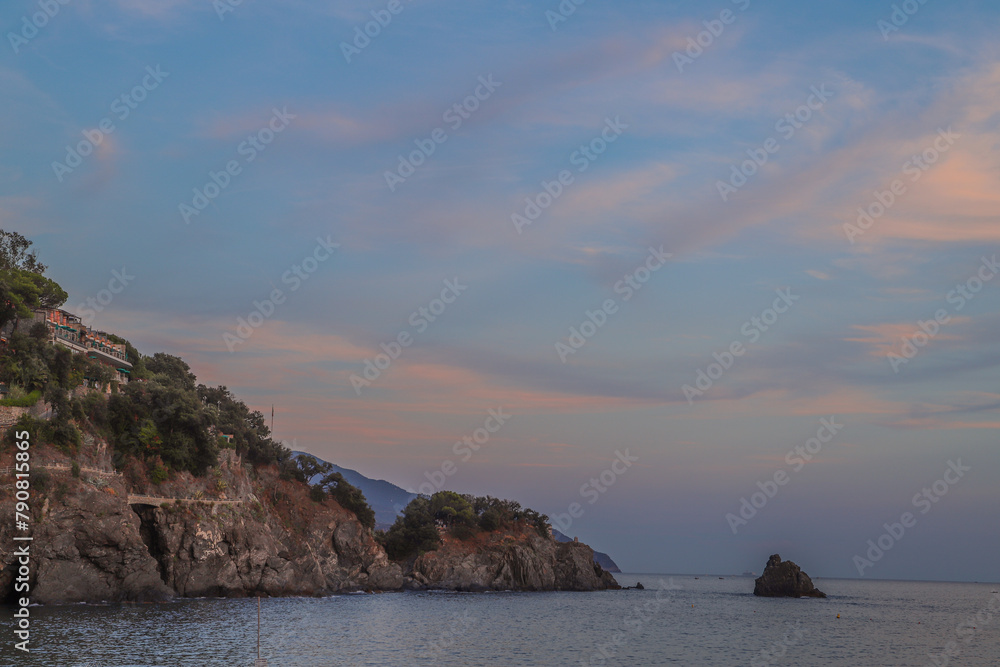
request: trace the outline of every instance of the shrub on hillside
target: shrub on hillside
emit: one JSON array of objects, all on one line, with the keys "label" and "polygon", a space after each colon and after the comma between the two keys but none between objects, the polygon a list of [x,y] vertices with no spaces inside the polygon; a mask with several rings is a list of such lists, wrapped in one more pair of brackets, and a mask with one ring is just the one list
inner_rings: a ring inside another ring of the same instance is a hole
[{"label": "shrub on hillside", "polygon": [[[37,389],[25,394],[19,387],[15,386],[11,388],[11,395],[7,398],[0,400],[0,405],[4,406],[19,407],[30,407],[36,404],[42,396],[42,392]],[[16,390],[20,390],[20,395],[15,395]]]},{"label": "shrub on hillside", "polygon": [[429,496],[418,496],[404,510],[389,529],[378,536],[391,560],[402,560],[423,552],[436,549],[439,545],[438,525],[446,527],[451,535],[462,540],[472,539],[479,531],[490,532],[501,529],[504,525],[522,523],[534,527],[542,537],[548,537],[548,517],[528,508],[523,508],[516,501],[502,500],[488,496],[480,497],[448,491],[442,491]]}]

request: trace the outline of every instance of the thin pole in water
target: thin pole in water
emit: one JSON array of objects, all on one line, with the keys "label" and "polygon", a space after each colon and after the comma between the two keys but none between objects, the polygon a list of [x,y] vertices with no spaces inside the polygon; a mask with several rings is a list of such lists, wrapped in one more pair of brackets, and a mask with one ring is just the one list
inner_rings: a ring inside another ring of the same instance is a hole
[{"label": "thin pole in water", "polygon": [[257,640],[257,656],[258,662],[260,659],[260,604],[261,604],[260,600],[260,596],[258,594],[258,617]]}]

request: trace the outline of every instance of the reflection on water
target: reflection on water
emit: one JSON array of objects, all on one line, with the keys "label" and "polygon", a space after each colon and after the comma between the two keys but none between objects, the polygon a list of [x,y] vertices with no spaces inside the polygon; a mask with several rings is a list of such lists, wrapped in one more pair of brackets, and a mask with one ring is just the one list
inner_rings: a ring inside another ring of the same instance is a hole
[{"label": "reflection on water", "polygon": [[[940,654],[949,641],[958,640],[962,651],[950,664],[966,667],[1000,665],[1000,614],[977,627],[968,644],[961,643],[955,627],[991,605],[1000,611],[998,585],[832,580],[817,580],[817,585],[831,597],[824,600],[763,599],[752,597],[753,579],[737,577],[696,579],[682,574],[671,579],[682,590],[657,590],[659,575],[617,575],[624,584],[641,580],[647,589],[588,593],[517,593],[459,594],[442,592],[346,595],[319,599],[288,598],[263,600],[261,651],[271,667],[346,665],[732,665],[768,664],[794,666],[929,665],[929,654]],[[253,599],[230,600],[200,599],[153,605],[82,605],[62,607],[33,607],[31,656],[13,650],[10,613],[3,614],[1,665],[76,666],[252,666],[256,655],[257,602]]]}]

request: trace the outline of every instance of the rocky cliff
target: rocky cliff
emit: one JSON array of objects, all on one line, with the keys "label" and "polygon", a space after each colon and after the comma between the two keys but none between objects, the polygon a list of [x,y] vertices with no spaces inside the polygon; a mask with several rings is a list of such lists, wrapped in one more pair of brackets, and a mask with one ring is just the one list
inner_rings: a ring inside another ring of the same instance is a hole
[{"label": "rocky cliff", "polygon": [[[383,550],[357,519],[330,499],[320,503],[310,500],[306,486],[279,479],[274,467],[250,472],[230,450],[224,451],[218,467],[205,479],[183,475],[163,486],[132,490],[146,495],[198,497],[192,502],[154,504],[130,502],[125,477],[94,472],[87,468],[77,477],[50,464],[60,465],[56,452],[35,451],[41,457],[34,462],[35,478],[49,476],[43,490],[36,485],[33,496],[32,601],[45,604],[90,601],[134,601],[163,599],[175,596],[318,595],[337,591],[398,589],[403,583],[400,567],[389,562]],[[0,522],[0,597],[10,597],[13,583],[11,521]],[[0,516],[12,516],[14,501],[8,487],[0,503]],[[110,466],[91,457],[87,464]]]},{"label": "rocky cliff", "polygon": [[558,543],[552,539],[541,537],[533,527],[524,526],[476,536],[466,542],[443,534],[441,548],[418,556],[406,570],[406,588],[439,588],[464,591],[507,590],[561,590],[584,591],[621,588],[612,576],[593,561],[593,549],[582,543]]},{"label": "rocky cliff", "polygon": [[[125,476],[112,473],[106,443],[88,435],[77,459],[85,463],[78,477],[70,471],[71,460],[48,447],[33,445],[31,601],[45,604],[105,601],[147,601],[179,596],[318,595],[357,590],[385,591],[406,588],[441,588],[457,590],[591,590],[618,587],[611,575],[594,565],[592,549],[582,544],[558,544],[528,528],[478,535],[470,544],[445,536],[440,550],[425,554],[404,566],[390,562],[371,532],[332,499],[315,502],[304,484],[281,479],[274,467],[253,469],[243,464],[232,450],[223,450],[218,466],[203,478],[183,473],[158,486],[126,471]],[[14,580],[13,529],[14,498],[10,474],[0,480],[0,530],[0,601],[12,598]],[[155,502],[138,495],[193,499],[186,502]],[[12,465],[10,450],[0,456],[0,468]]]}]

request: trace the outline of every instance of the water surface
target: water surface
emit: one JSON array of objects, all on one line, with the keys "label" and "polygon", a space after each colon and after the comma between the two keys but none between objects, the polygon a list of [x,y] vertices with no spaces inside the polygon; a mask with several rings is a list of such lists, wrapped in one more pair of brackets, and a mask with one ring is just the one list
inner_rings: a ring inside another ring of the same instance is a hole
[{"label": "water surface", "polygon": [[[624,585],[642,581],[647,589],[585,593],[504,593],[470,594],[437,592],[343,595],[319,599],[263,599],[261,654],[274,667],[345,665],[443,665],[454,666],[577,665],[685,665],[890,666],[923,667],[951,641],[959,641],[961,653],[948,664],[969,667],[1000,666],[1000,592],[1000,585],[815,579],[816,585],[830,596],[826,599],[768,599],[752,597],[753,579],[740,577],[616,574]],[[3,614],[0,664],[64,667],[157,666],[252,666],[256,656],[257,600],[198,599],[151,605],[82,605],[32,608],[32,652],[29,657],[13,649],[10,609]],[[981,612],[969,643],[963,643],[955,628]],[[986,620],[991,602],[995,612]]]}]

